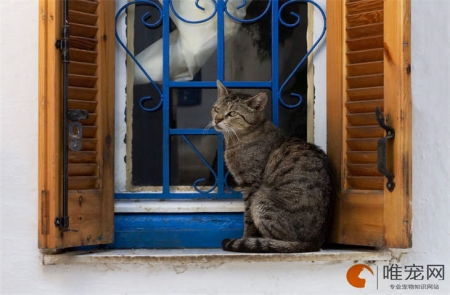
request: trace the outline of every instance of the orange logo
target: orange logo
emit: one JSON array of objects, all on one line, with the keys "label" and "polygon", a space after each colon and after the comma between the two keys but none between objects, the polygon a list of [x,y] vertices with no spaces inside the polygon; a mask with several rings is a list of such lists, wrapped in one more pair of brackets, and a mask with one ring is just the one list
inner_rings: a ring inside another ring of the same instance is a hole
[{"label": "orange logo", "polygon": [[374,275],[373,270],[368,266],[364,264],[356,264],[349,268],[346,275],[347,280],[349,284],[356,288],[364,288],[366,283],[366,279],[360,277],[360,275],[363,271],[367,270],[372,274],[370,275]]}]

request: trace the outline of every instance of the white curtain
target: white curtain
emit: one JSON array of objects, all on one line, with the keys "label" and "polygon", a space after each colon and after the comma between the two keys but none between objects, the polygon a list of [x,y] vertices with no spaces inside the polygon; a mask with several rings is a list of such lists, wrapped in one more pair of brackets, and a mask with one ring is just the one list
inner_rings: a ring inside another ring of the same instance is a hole
[{"label": "white curtain", "polygon": [[[177,17],[171,11],[170,16],[177,29],[170,33],[170,76],[173,81],[185,81],[192,80],[195,75],[204,64],[215,51],[217,47],[217,14],[208,21],[196,24],[187,23]],[[155,82],[161,82],[163,79],[163,58],[162,47],[163,45],[162,38],[139,53],[136,57],[139,62]],[[195,0],[173,0],[173,5],[177,13],[186,20],[193,21],[197,21],[208,18],[214,12],[215,6],[212,0],[205,0],[199,1],[199,5],[203,7],[204,11],[195,6]],[[245,17],[247,8],[252,0],[247,0],[246,5],[239,9],[236,8],[244,3],[243,0],[229,0],[227,4],[227,9],[230,14],[237,18],[242,19]],[[225,15],[225,19],[224,23],[225,27],[224,34],[226,40],[235,35],[238,31],[241,23],[234,21]],[[138,67],[135,67],[135,84],[140,84],[149,83],[149,81]]]}]

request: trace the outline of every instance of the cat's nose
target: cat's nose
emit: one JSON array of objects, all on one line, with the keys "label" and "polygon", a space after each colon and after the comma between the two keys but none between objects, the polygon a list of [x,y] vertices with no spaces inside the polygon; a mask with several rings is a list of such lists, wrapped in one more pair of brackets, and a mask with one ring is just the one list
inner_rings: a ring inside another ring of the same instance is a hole
[{"label": "cat's nose", "polygon": [[217,117],[214,119],[214,122],[217,124],[221,122],[222,120],[223,122],[223,118]]}]

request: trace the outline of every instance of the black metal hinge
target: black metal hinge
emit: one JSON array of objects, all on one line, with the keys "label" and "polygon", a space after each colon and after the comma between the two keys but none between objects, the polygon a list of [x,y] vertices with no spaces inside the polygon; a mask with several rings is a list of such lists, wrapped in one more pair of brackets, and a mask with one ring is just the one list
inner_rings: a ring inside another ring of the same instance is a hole
[{"label": "black metal hinge", "polygon": [[69,217],[67,216],[63,216],[65,217],[59,217],[55,218],[54,222],[55,226],[56,226],[63,230],[68,231],[69,223]]},{"label": "black metal hinge", "polygon": [[62,39],[56,40],[55,47],[62,51],[61,52],[62,62],[65,63],[69,63],[70,61],[69,46],[70,30],[68,22],[66,20],[62,28]]}]

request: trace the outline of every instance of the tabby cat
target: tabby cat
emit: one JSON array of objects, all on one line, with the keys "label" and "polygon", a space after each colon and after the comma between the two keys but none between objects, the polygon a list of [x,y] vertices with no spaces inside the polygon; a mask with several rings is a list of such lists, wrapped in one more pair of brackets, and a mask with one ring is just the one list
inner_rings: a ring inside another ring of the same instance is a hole
[{"label": "tabby cat", "polygon": [[331,207],[333,191],[329,160],[323,151],[316,146],[295,138],[286,138],[272,122],[264,117],[264,109],[268,99],[266,93],[260,93],[254,96],[232,92],[217,80],[218,98],[212,109],[212,126],[218,131],[224,134],[225,142],[225,164],[242,190],[245,205],[244,222],[244,237],[239,239],[224,239],[222,245],[224,250],[238,252],[271,253],[309,252],[319,250],[326,239],[331,215]]}]

